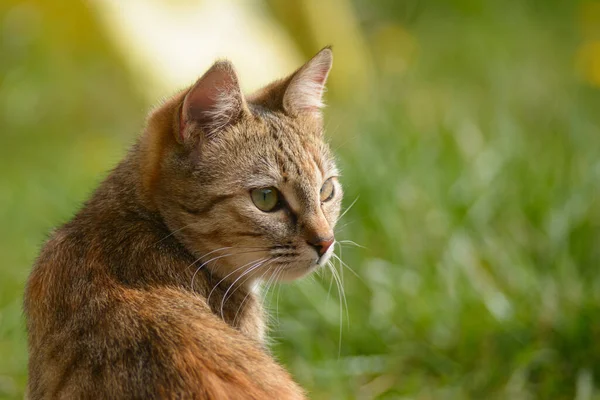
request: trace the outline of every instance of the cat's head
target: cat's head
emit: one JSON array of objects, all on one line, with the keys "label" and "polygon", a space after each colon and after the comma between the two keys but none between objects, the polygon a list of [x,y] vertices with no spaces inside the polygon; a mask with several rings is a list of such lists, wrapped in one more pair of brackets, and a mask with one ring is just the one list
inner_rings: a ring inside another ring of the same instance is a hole
[{"label": "cat's head", "polygon": [[250,282],[260,279],[292,280],[306,274],[326,262],[332,254],[334,245],[334,227],[340,212],[342,189],[338,179],[339,172],[328,147],[324,141],[321,111],[324,86],[332,64],[332,51],[326,48],[289,77],[272,83],[253,95],[246,97],[242,94],[234,68],[228,61],[217,62],[190,88],[177,95],[152,113],[142,142],[142,167],[144,186],[173,234],[199,259],[194,267],[208,268],[219,277]]}]

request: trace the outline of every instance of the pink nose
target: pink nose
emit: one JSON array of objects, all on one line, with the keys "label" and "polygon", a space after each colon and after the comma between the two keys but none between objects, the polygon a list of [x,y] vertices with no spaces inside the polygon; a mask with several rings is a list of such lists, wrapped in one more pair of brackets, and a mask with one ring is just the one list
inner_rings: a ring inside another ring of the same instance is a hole
[{"label": "pink nose", "polygon": [[334,237],[331,237],[326,239],[318,237],[306,242],[310,245],[316,250],[319,256],[320,257],[324,255],[327,251],[333,244],[335,241]]}]

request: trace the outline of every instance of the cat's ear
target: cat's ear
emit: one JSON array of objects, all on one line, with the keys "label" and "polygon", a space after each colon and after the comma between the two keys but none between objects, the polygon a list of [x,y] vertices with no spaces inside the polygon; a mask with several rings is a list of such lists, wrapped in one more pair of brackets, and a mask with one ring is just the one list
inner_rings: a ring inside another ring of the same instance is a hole
[{"label": "cat's ear", "polygon": [[229,61],[218,61],[192,86],[185,96],[180,110],[179,131],[179,141],[184,142],[188,141],[192,135],[199,130],[209,138],[214,136],[221,130],[239,121],[245,113],[249,113],[245,100],[240,88],[238,79],[233,66]]},{"label": "cat's ear", "polygon": [[330,47],[326,47],[319,52],[309,61],[295,72],[286,78],[273,82],[255,93],[248,98],[250,102],[272,110],[280,110],[285,112],[290,115],[297,115],[301,113],[311,113],[316,115],[320,115],[320,110],[323,106],[323,96],[326,80],[332,65],[332,52]]},{"label": "cat's ear", "polygon": [[333,62],[333,55],[330,47],[324,48],[292,75],[283,95],[283,107],[285,111],[291,114],[296,114],[304,112],[317,112],[324,107],[323,96],[325,89],[325,84]]}]

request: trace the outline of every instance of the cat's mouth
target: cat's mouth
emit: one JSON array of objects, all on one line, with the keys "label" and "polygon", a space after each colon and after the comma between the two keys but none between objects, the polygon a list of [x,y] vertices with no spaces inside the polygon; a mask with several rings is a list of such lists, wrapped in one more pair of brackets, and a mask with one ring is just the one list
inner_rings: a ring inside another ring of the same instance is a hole
[{"label": "cat's mouth", "polygon": [[316,263],[318,266],[322,266],[326,264],[328,262],[332,255],[334,250],[334,245],[333,245],[328,248],[328,249],[324,254],[317,258]]},{"label": "cat's mouth", "polygon": [[282,263],[284,266],[281,273],[278,274],[277,280],[284,281],[289,281],[298,279],[311,273],[320,267],[324,266],[330,259],[333,253],[333,245],[321,256],[315,256],[307,259]]},{"label": "cat's mouth", "polygon": [[[261,281],[292,281],[303,277],[326,265],[334,253],[334,247],[332,243],[324,253],[320,254],[312,247],[306,246],[280,245],[270,248],[271,251],[259,254],[254,250],[241,251],[237,254],[222,253],[214,250],[216,256],[209,252],[210,257],[208,261],[204,261],[202,266],[206,265],[210,269],[223,280],[235,282],[248,283],[256,280]],[[237,257],[229,258],[230,254]]]}]

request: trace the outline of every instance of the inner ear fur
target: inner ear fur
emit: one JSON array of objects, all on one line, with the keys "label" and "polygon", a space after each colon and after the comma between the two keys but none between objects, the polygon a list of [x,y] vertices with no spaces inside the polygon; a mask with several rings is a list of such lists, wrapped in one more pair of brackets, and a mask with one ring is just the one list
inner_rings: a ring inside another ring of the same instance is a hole
[{"label": "inner ear fur", "polygon": [[222,130],[238,122],[243,115],[249,113],[245,99],[242,93],[237,75],[233,66],[230,61],[217,61],[188,91],[181,105],[179,127],[179,140],[184,143],[190,140],[195,135],[201,134],[208,138],[216,136]]},{"label": "inner ear fur", "polygon": [[289,115],[296,115],[304,113],[313,113],[320,114],[320,110],[324,105],[322,100],[325,89],[325,84],[330,70],[331,70],[333,58],[332,52],[330,47],[326,47],[319,52],[309,61],[289,76],[285,78],[271,83],[248,97],[248,101],[254,104],[276,111],[282,111]]}]

